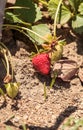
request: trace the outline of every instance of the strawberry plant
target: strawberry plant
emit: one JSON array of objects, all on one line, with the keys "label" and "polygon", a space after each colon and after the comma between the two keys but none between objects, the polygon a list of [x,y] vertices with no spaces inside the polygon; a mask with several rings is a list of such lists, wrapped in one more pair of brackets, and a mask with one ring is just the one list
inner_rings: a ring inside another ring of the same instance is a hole
[{"label": "strawberry plant", "polygon": [[[23,0],[25,1],[16,0],[16,1],[15,5],[11,7],[7,7],[5,10],[5,19],[6,21],[4,25],[3,24],[3,29],[8,28],[16,30],[22,33],[28,37],[32,42],[36,48],[37,52],[37,53],[34,57],[33,55],[32,61],[33,67],[40,73],[44,75],[47,75],[51,73],[50,69],[51,70],[53,70],[54,74],[52,78],[53,79],[51,84],[51,88],[52,87],[55,81],[55,78],[58,77],[57,72],[57,71],[53,69],[55,64],[55,61],[57,65],[57,61],[61,59],[63,51],[63,47],[65,43],[65,41],[64,40],[60,40],[60,37],[57,37],[56,30],[56,25],[59,20],[61,24],[63,24],[69,20],[71,18],[72,18],[78,14],[78,10],[75,14],[77,8],[79,8],[79,12],[81,12],[81,16],[82,15],[82,11],[80,11],[83,5],[80,5],[81,1],[79,2],[79,6],[75,5],[75,8],[73,8],[73,7],[75,3],[70,0],[68,3],[70,5],[67,9],[67,4],[65,1],[59,0],[61,1],[55,0],[43,1],[38,0],[41,2],[45,4],[47,4],[48,9],[50,14],[54,20],[53,35],[47,25],[48,24],[43,24],[40,22],[42,18],[42,13],[37,3],[33,0]],[[8,95],[13,98],[17,95],[18,91],[18,87],[19,85],[15,83],[12,84],[12,83],[7,82],[6,86],[6,90]],[[72,10],[74,14],[71,16],[72,12]],[[72,77],[72,73],[71,76],[69,77]],[[5,80],[7,78],[6,76]],[[15,93],[12,92],[15,91]],[[12,8],[12,12],[11,10]],[[61,12],[61,16],[60,14]],[[7,76],[9,76],[8,74]],[[76,3],[77,5],[77,2]],[[62,62],[61,63],[62,65]]]},{"label": "strawberry plant", "polygon": [[[18,0],[17,0],[15,4],[15,6],[7,8],[5,14],[6,20],[10,23],[2,25],[5,27],[9,27],[10,29],[14,29],[18,31],[19,31],[25,35],[29,37],[30,41],[31,39],[36,48],[38,54],[35,56],[33,56],[32,61],[33,67],[40,73],[44,75],[46,75],[50,74],[50,70],[53,68],[51,68],[55,62],[55,61],[59,60],[62,56],[64,41],[65,40],[59,40],[60,36],[59,38],[57,38],[56,33],[56,23],[59,10],[60,6],[62,2],[62,0],[60,0],[59,5],[58,3],[57,11],[55,13],[54,23],[53,36],[52,33],[51,34],[50,30],[47,25],[48,24],[42,24],[40,23],[36,24],[36,22],[42,18],[41,11],[40,12],[39,8],[36,3],[35,4],[32,0],[28,1],[28,3],[26,0],[21,2]],[[34,14],[35,17],[32,18],[30,17],[29,18],[25,16],[32,16],[30,15]],[[56,76],[55,76],[51,78],[55,81]],[[13,9],[15,10],[12,12],[8,10]],[[41,48],[39,51],[38,46],[41,46]],[[51,85],[52,87],[53,85],[53,81]],[[48,1],[43,1],[46,2]],[[27,4],[25,3],[27,2]],[[34,7],[36,8],[33,8]]]},{"label": "strawberry plant", "polygon": [[[79,34],[83,33],[83,0],[65,0],[67,1],[63,0],[61,4],[60,9],[58,13],[57,23],[60,23],[62,25],[68,22],[69,24],[70,22],[71,26],[75,32],[76,31],[77,33],[81,33]],[[53,19],[54,19],[54,15],[56,10],[57,10],[57,5],[58,7],[59,1],[57,0],[50,0],[48,3],[48,7],[49,13],[52,18]]]},{"label": "strawberry plant", "polygon": [[[57,14],[56,12],[54,23],[54,33],[53,37],[52,35],[49,28],[48,28],[47,24],[42,24],[40,23],[36,24],[36,22],[40,20],[42,17],[41,12],[39,8],[36,3],[32,0],[20,2],[21,1],[17,0],[15,4],[15,6],[7,8],[5,16],[7,21],[9,21],[9,24],[5,24],[2,26],[7,27],[9,27],[11,29],[17,29],[15,30],[19,31],[30,38],[34,44],[36,48],[38,53],[39,49],[38,51],[37,47],[40,46],[43,48],[43,51],[48,51],[52,50],[51,44],[55,42],[57,38],[56,37],[56,24]],[[57,11],[58,12],[61,2],[62,1],[60,1]],[[14,10],[13,12],[8,11],[11,9],[15,9]],[[29,18],[27,17],[33,15],[34,13],[34,17],[29,17]],[[62,45],[58,43],[60,42],[57,42],[58,46],[60,46]],[[55,46],[55,50],[57,50],[56,48],[60,48]],[[62,52],[63,51],[59,52],[62,53]],[[52,59],[55,60],[54,58]],[[54,57],[56,56],[52,56]]]},{"label": "strawberry plant", "polygon": [[[19,84],[15,82],[14,81],[13,69],[12,64],[10,51],[8,49],[1,41],[0,44],[0,59],[2,62],[6,70],[6,74],[3,80],[3,85],[4,85],[8,96],[12,98],[16,97],[17,93],[18,95]],[[3,90],[4,89],[0,88],[0,93],[4,98],[5,100],[5,95]],[[11,69],[11,74],[10,72]]]}]

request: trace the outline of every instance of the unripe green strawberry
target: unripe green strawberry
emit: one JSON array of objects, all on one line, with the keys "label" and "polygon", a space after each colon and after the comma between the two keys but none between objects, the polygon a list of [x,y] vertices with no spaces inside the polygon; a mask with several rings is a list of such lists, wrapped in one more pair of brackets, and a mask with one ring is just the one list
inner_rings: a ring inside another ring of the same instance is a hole
[{"label": "unripe green strawberry", "polygon": [[55,62],[56,61],[60,59],[61,59],[63,51],[63,46],[64,45],[58,44],[56,45],[55,46],[55,47],[51,53],[51,64],[54,64]]},{"label": "unripe green strawberry", "polygon": [[11,83],[5,84],[6,89],[8,96],[12,98],[12,99],[15,98],[18,93],[19,89],[19,84],[15,82],[16,83]]}]

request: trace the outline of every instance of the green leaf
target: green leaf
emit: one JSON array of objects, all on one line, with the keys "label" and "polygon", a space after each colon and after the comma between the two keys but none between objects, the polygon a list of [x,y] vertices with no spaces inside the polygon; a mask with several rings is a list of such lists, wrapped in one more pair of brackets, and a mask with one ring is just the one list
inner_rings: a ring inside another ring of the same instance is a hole
[{"label": "green leaf", "polygon": [[[68,22],[72,15],[71,14],[70,10],[67,8],[62,4],[58,15],[57,22],[61,24],[63,24],[67,22]],[[48,4],[48,9],[49,13],[52,18],[53,20],[54,18],[55,12],[56,12],[59,1],[57,0],[50,0]]]},{"label": "green leaf", "polygon": [[75,19],[72,20],[72,27],[76,32],[81,34],[82,32],[83,34],[83,16],[81,16],[77,15]]},{"label": "green leaf", "polygon": [[7,20],[11,22],[12,23],[22,23],[23,21],[14,14],[11,12],[6,12],[5,16]]},{"label": "green leaf", "polygon": [[4,96],[4,92],[0,87],[0,94]]},{"label": "green leaf", "polygon": [[7,19],[10,23],[14,23],[17,24],[18,23],[19,24],[23,24],[28,26],[32,25],[31,24],[23,21],[17,16],[13,13],[11,12],[7,12],[5,13],[6,21]]},{"label": "green leaf", "polygon": [[59,18],[60,19],[60,23],[63,24],[68,22],[72,16],[71,12],[68,10],[70,9],[68,9],[64,6],[62,6],[62,10],[60,16],[61,14],[61,19]]},{"label": "green leaf", "polygon": [[48,3],[48,9],[49,13],[52,18],[53,20],[54,18],[55,12],[56,12],[59,1],[58,0],[54,1],[56,0],[50,0]]},{"label": "green leaf", "polygon": [[83,14],[83,3],[81,3],[78,10],[79,11],[82,16]]},{"label": "green leaf", "polygon": [[[48,36],[46,35],[51,35],[50,31],[47,25],[45,24],[37,24],[39,25],[32,26],[32,30],[38,34],[44,37]],[[37,36],[37,35],[30,32],[28,32],[29,35],[31,40],[34,42],[35,41],[39,44],[41,44],[45,42],[44,39],[41,38]],[[34,39],[34,40],[33,41],[33,39]]]},{"label": "green leaf", "polygon": [[83,0],[69,0],[69,2],[73,9],[75,14],[78,12],[78,8],[81,3],[82,1],[83,3]]},{"label": "green leaf", "polygon": [[39,8],[38,6],[37,8],[37,4],[34,3],[33,0],[16,0],[15,6],[27,7],[30,8],[26,10],[24,9],[16,9],[15,8],[14,13],[16,13],[16,15],[18,15],[20,19],[21,19],[26,22],[32,23],[37,21],[41,19],[42,15],[41,16],[41,12]]}]

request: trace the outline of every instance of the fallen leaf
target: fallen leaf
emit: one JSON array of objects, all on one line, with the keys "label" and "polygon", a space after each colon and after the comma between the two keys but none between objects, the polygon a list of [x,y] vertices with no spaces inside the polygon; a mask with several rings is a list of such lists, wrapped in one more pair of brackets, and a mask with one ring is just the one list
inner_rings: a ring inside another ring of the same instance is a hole
[{"label": "fallen leaf", "polygon": [[55,63],[53,67],[53,73],[57,73],[57,77],[62,79],[64,81],[70,81],[70,80],[78,71],[78,67],[76,62],[72,60],[66,59],[62,60],[60,60],[56,62]]},{"label": "fallen leaf", "polygon": [[3,83],[8,83],[12,80],[12,76],[9,74],[10,75],[6,75],[3,81],[5,82]]}]

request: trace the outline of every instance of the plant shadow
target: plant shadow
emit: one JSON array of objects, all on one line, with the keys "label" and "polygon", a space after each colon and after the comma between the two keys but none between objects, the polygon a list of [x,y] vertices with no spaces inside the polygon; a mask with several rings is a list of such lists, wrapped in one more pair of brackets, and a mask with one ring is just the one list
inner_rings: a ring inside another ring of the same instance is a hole
[{"label": "plant shadow", "polygon": [[79,55],[83,55],[83,43],[82,45],[83,39],[79,39],[81,40],[77,41],[77,52]]},{"label": "plant shadow", "polygon": [[[36,126],[25,124],[26,129],[33,130],[58,130],[58,129],[65,119],[67,118],[78,109],[77,108],[76,106],[68,106],[64,111],[60,113],[55,122],[53,126],[49,127],[45,126],[47,127],[42,127]],[[22,130],[23,129],[22,125],[18,127],[21,129]]]},{"label": "plant shadow", "polygon": [[0,107],[0,110],[6,107],[7,105],[7,103],[5,99],[4,101]]},{"label": "plant shadow", "polygon": [[3,123],[7,126],[10,126],[17,127],[10,119],[5,122]]},{"label": "plant shadow", "polygon": [[[56,78],[55,82],[52,88],[55,89],[59,89],[66,88],[66,89],[70,88],[70,82],[65,82],[60,79],[61,78]],[[39,81],[43,83],[43,84],[46,83],[46,86],[49,87],[50,87],[52,80],[51,76],[50,75],[46,75],[45,77],[45,75],[41,75],[36,72],[33,74],[37,76],[36,77],[40,80]]]}]

